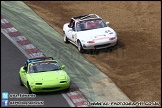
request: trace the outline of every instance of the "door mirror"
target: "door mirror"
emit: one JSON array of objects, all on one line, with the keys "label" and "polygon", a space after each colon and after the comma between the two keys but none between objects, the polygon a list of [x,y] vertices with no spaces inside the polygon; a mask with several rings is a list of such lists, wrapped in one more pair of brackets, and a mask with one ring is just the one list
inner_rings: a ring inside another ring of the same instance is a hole
[{"label": "door mirror", "polygon": [[73,28],[70,28],[69,27],[68,32],[73,30],[71,29]]},{"label": "door mirror", "polygon": [[109,22],[106,22],[106,25],[109,25]]},{"label": "door mirror", "polygon": [[22,73],[25,73],[26,71],[26,67],[22,67],[21,70]]},{"label": "door mirror", "polygon": [[27,71],[23,70],[20,72],[24,73]]},{"label": "door mirror", "polygon": [[62,64],[61,69],[65,69],[65,65],[63,65]]}]

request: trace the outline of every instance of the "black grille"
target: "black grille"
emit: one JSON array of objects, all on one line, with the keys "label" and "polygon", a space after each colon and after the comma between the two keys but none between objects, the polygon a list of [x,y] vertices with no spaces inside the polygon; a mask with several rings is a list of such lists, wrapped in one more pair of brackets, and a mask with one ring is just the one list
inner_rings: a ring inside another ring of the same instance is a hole
[{"label": "black grille", "polygon": [[60,83],[66,83],[66,81],[60,81]]},{"label": "black grille", "polygon": [[42,85],[42,83],[34,83],[37,85]]},{"label": "black grille", "polygon": [[61,88],[59,87],[56,87],[52,88],[42,88],[42,90],[53,90]]},{"label": "black grille", "polygon": [[96,48],[105,47],[110,45],[110,43],[106,44],[100,45],[93,46]]}]

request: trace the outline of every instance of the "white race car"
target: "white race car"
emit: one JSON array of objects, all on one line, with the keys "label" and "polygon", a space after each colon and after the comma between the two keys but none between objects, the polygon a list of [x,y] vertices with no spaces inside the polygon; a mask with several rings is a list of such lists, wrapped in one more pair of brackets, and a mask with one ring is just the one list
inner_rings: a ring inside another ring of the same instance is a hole
[{"label": "white race car", "polygon": [[78,47],[79,52],[84,52],[84,50],[89,49],[99,49],[111,47],[111,46],[115,46],[117,43],[117,35],[115,31],[111,28],[107,26],[110,23],[108,22],[105,23],[102,19],[102,18],[95,14],[89,14],[87,15],[80,16],[74,17],[72,17],[69,23],[64,24],[63,28],[64,36],[64,42],[66,43],[70,42]]}]

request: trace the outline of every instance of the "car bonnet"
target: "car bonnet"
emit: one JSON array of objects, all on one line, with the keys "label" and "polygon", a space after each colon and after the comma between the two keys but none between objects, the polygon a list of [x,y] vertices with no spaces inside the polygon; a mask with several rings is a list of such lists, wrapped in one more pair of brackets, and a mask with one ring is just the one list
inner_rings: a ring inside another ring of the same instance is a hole
[{"label": "car bonnet", "polygon": [[[78,39],[83,40],[91,40],[99,36],[105,36],[114,37],[115,36],[115,32],[112,28],[108,27],[103,27],[105,28],[100,28],[91,30],[81,31],[76,34]],[[113,34],[110,34],[110,32],[113,32]]]},{"label": "car bonnet", "polygon": [[56,70],[58,71],[54,71],[42,72],[34,73],[30,73],[30,75],[34,81],[46,81],[57,80],[66,79],[66,76],[65,72],[61,70]]}]

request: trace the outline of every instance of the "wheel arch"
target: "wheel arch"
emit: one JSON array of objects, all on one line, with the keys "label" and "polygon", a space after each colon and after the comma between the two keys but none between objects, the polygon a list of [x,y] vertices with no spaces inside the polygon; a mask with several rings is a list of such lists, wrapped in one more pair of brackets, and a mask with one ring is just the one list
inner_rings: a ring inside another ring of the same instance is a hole
[{"label": "wheel arch", "polygon": [[80,42],[81,43],[79,39],[77,37],[77,43]]}]

